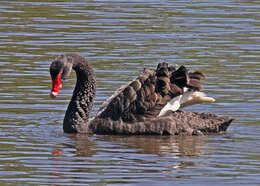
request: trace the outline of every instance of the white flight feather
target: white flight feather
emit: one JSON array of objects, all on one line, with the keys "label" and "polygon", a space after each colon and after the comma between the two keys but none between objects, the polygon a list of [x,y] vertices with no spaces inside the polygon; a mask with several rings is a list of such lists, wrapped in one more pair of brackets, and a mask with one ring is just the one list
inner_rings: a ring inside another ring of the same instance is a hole
[{"label": "white flight feather", "polygon": [[193,105],[195,104],[206,103],[210,103],[215,102],[215,99],[210,97],[206,97],[206,94],[203,92],[188,90],[185,86],[184,90],[184,94],[176,97],[171,100],[163,107],[158,116],[162,116],[163,115],[169,110],[173,111],[177,111],[180,108]]},{"label": "white flight feather", "polygon": [[180,106],[180,101],[183,95],[180,95],[176,97],[171,100],[163,107],[158,116],[161,116],[165,114],[168,110],[176,111],[180,108],[181,104]]},{"label": "white flight feather", "polygon": [[185,94],[189,94],[190,96],[190,93],[186,87],[184,87],[184,94],[182,95],[180,95],[176,97],[171,100],[163,107],[158,116],[162,116],[163,115],[169,110],[176,111],[180,108],[183,97],[186,99],[188,99],[185,97],[189,97]]}]

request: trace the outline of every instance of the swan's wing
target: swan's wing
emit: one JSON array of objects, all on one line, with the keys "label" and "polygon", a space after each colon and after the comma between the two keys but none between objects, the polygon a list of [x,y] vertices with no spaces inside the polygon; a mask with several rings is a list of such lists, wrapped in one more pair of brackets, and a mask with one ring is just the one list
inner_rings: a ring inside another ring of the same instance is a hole
[{"label": "swan's wing", "polygon": [[137,78],[131,81],[127,84],[122,86],[114,92],[114,94],[109,97],[101,106],[97,115],[98,116],[106,110],[109,104],[111,105],[112,103],[110,102],[115,102],[118,98],[125,99],[123,100],[127,101],[127,99],[124,95],[128,94],[129,95],[132,91],[133,96],[128,97],[128,99],[132,98],[133,99],[128,101],[131,102],[132,102],[136,100],[135,95],[141,88],[142,86],[142,82],[149,78],[148,77],[153,75],[154,74],[154,70],[144,69],[144,72]]},{"label": "swan's wing", "polygon": [[146,117],[157,117],[164,107],[163,112],[167,112],[168,108],[164,106],[169,102],[171,107],[174,111],[179,109],[181,105],[181,98],[184,93],[184,89],[186,86],[190,90],[202,90],[202,84],[199,78],[190,78],[186,69],[183,65],[177,70],[173,67],[169,67],[167,63],[159,63],[156,70],[144,70],[144,73],[128,84],[118,89],[102,106],[100,111],[98,112],[97,117],[107,118],[111,118],[113,120],[117,120],[121,119],[126,122],[132,122],[137,121]]}]

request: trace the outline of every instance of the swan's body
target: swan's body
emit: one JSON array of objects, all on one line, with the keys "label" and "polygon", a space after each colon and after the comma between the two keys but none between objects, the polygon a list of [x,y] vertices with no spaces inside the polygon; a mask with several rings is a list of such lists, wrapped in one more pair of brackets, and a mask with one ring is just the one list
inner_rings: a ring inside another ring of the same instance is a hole
[{"label": "swan's body", "polygon": [[177,70],[172,67],[168,67],[168,63],[160,63],[155,71],[145,69],[144,73],[128,84],[118,89],[102,106],[96,117],[90,120],[89,117],[95,95],[96,82],[94,72],[92,68],[84,58],[76,54],[66,54],[57,57],[50,67],[50,72],[52,77],[53,85],[51,97],[56,97],[61,86],[62,80],[69,75],[72,69],[76,70],[77,78],[77,82],[70,102],[64,118],[63,127],[65,133],[77,133],[118,134],[186,134],[207,133],[225,131],[233,119],[226,117],[220,117],[216,115],[208,113],[202,113],[180,112],[179,108],[195,104],[206,102],[215,102],[213,98],[207,97],[201,92],[202,86],[200,79],[205,76],[201,72],[188,73],[185,67],[181,67]]}]

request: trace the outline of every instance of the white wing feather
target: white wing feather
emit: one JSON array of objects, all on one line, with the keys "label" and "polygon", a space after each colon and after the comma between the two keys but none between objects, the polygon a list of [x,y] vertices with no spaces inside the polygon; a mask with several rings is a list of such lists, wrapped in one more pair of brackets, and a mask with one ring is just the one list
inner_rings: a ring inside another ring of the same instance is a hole
[{"label": "white wing feather", "polygon": [[193,105],[195,104],[206,103],[210,103],[215,102],[215,99],[211,97],[206,97],[206,94],[203,92],[189,90],[186,88],[184,88],[184,94],[176,97],[171,100],[163,107],[158,116],[162,116],[163,115],[169,110],[173,111],[177,111],[180,108]]},{"label": "white wing feather", "polygon": [[163,107],[158,116],[161,116],[165,114],[168,110],[177,111],[180,107],[181,106],[180,101],[183,95],[180,95],[176,97],[171,100]]}]

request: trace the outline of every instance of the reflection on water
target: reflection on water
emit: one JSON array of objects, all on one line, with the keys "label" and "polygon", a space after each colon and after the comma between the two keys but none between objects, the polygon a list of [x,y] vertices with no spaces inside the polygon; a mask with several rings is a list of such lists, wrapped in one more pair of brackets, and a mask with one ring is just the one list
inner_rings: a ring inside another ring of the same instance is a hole
[{"label": "reflection on water", "polygon": [[[145,1],[79,1],[41,0],[36,2],[28,0],[18,1],[3,0],[0,4],[0,153],[0,185],[12,184],[25,185],[82,185],[87,183],[134,184],[142,184],[150,183],[167,185],[178,184],[198,185],[207,184],[259,184],[259,121],[260,96],[259,29],[259,17],[260,5],[258,1],[234,0],[206,1]],[[226,134],[222,135],[190,137],[162,136],[94,136],[80,135],[72,136],[63,134],[61,124],[75,81],[75,74],[66,81],[59,97],[55,100],[49,99],[50,79],[48,70],[50,62],[55,56],[65,52],[76,52],[87,57],[95,69],[97,78],[98,87],[93,116],[103,101],[107,99],[117,88],[136,77],[144,68],[155,68],[158,62],[165,61],[172,64],[188,66],[191,70],[200,70],[207,75],[204,90],[218,101],[214,104],[194,106],[186,109],[193,111],[207,111],[236,118]]]}]

